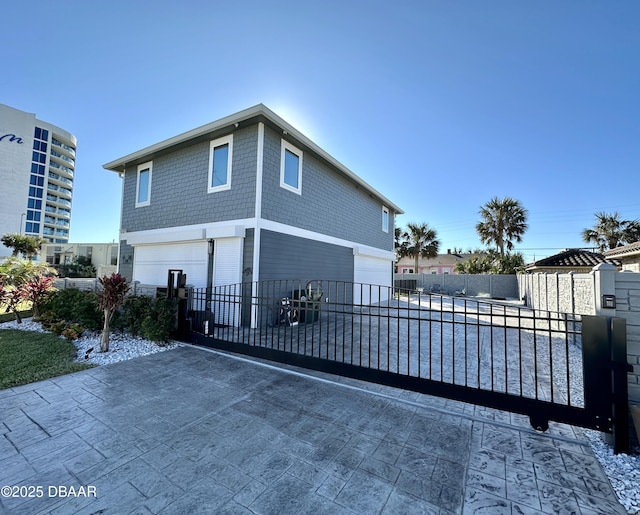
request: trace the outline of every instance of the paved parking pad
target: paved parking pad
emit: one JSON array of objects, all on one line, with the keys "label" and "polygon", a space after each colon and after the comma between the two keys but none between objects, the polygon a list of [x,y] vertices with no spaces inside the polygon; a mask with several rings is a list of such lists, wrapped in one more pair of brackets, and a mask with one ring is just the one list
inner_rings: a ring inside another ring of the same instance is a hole
[{"label": "paved parking pad", "polygon": [[0,485],[5,485],[0,500],[0,513],[94,514],[99,513],[367,514],[430,513],[624,513],[589,446],[574,428],[553,423],[549,434],[533,433],[524,417],[395,389],[184,346],[177,349],[0,392]]}]

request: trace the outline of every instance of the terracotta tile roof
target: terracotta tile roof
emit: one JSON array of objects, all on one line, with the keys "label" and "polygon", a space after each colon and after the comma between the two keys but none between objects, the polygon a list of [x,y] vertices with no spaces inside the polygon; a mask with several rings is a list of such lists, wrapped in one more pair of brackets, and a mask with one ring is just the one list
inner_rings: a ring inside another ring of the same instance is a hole
[{"label": "terracotta tile roof", "polygon": [[618,260],[614,260],[608,259],[602,254],[592,252],[581,249],[568,249],[559,253],[537,261],[528,265],[524,268],[555,267],[565,267],[569,268],[586,267],[593,267],[599,264],[604,263],[619,265]]},{"label": "terracotta tile roof", "polygon": [[604,256],[608,257],[621,257],[629,255],[640,254],[640,241],[624,246],[617,247],[604,252]]}]

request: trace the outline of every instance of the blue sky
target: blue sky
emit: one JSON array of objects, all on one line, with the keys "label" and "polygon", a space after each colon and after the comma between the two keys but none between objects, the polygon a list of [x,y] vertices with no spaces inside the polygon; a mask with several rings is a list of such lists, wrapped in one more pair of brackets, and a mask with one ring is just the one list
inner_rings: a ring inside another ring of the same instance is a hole
[{"label": "blue sky", "polygon": [[2,62],[0,101],[72,132],[79,139],[71,229],[72,242],[104,242],[118,239],[121,184],[116,174],[102,170],[103,163],[258,103],[268,106],[406,211],[396,223],[426,222],[436,229],[443,249],[482,247],[475,231],[479,208],[493,196],[517,198],[528,211],[529,228],[518,248],[529,262],[566,248],[583,246],[579,232],[595,223],[594,213],[619,211],[624,218],[640,219],[640,30],[640,4],[637,0],[445,1],[243,1],[107,1],[3,2],[0,35]]}]

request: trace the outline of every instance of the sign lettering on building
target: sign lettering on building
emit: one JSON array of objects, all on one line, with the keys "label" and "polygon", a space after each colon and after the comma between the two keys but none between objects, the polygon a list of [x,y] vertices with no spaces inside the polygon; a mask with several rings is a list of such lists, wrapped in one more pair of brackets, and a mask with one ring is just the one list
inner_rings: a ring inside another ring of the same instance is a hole
[{"label": "sign lettering on building", "polygon": [[[23,142],[22,138],[15,135],[16,134],[6,133],[8,134],[0,135],[0,141],[16,142],[18,144],[22,144]],[[6,141],[5,138],[9,138]]]}]

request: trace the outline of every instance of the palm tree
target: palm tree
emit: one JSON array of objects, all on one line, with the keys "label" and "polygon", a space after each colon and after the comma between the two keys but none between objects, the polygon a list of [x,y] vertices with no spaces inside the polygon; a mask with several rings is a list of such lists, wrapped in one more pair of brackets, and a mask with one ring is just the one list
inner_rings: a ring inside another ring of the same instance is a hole
[{"label": "palm tree", "polygon": [[21,254],[28,259],[31,259],[34,255],[38,254],[42,246],[45,242],[45,240],[36,236],[31,236],[12,233],[3,235],[0,240],[6,247],[12,249],[12,256],[16,257]]},{"label": "palm tree", "polygon": [[522,242],[522,236],[528,227],[526,222],[527,212],[518,201],[509,197],[502,199],[495,197],[480,208],[480,215],[482,220],[476,225],[476,230],[482,243],[487,244],[495,244],[498,252],[502,259],[505,255],[505,246],[508,251],[513,249],[513,241]]},{"label": "palm tree", "polygon": [[601,252],[626,244],[633,243],[640,240],[640,221],[621,220],[618,211],[611,214],[600,212],[595,214],[597,221],[594,227],[590,229],[584,229],[582,232],[583,241],[587,243],[593,243],[598,247]]},{"label": "palm tree", "polygon": [[413,256],[415,260],[415,273],[418,273],[418,263],[419,257],[427,258],[437,256],[440,243],[438,239],[436,230],[429,227],[427,223],[418,224],[410,223],[407,226],[407,230],[402,233],[400,245],[396,249],[399,257],[406,257]]}]

